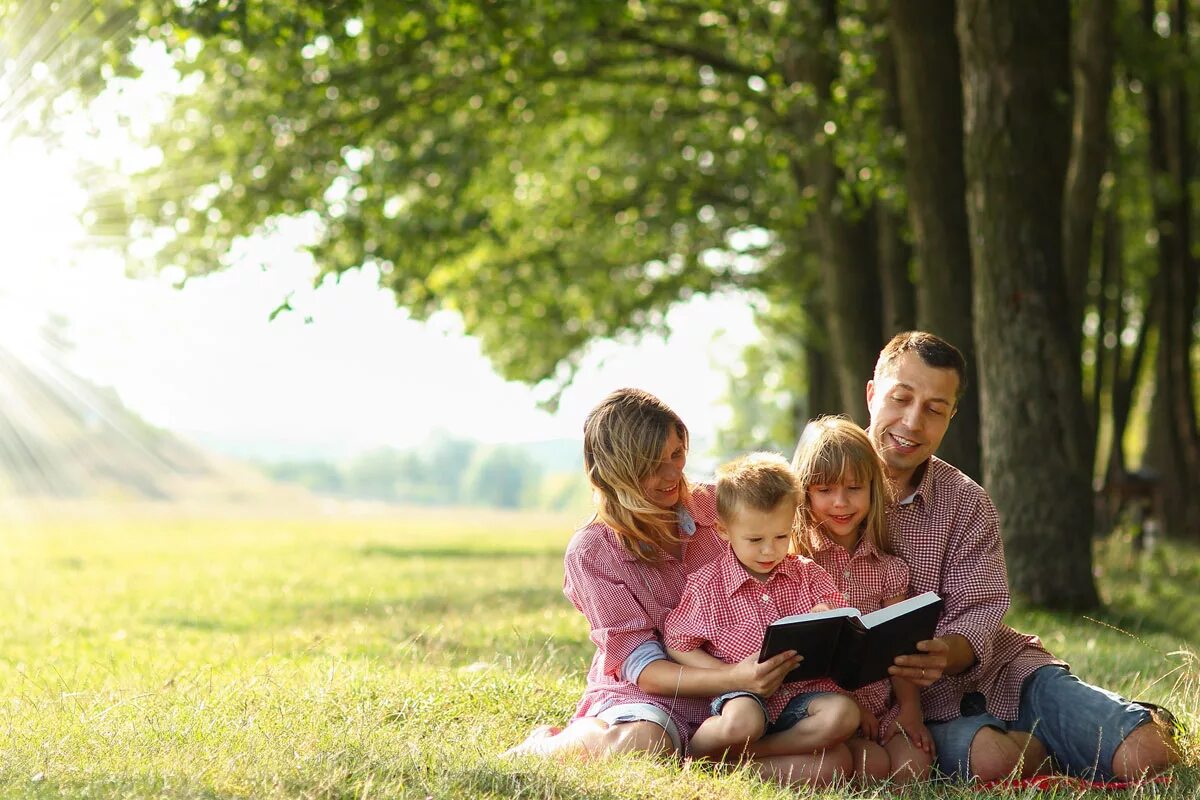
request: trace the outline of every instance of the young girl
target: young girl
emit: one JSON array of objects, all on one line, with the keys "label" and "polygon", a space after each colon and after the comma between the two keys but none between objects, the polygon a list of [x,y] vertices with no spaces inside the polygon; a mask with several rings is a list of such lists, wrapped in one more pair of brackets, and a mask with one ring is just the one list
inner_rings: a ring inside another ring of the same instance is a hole
[{"label": "young girl", "polygon": [[[726,546],[716,533],[715,501],[711,487],[691,488],[683,474],[689,440],[687,428],[674,412],[654,396],[633,388],[610,393],[588,416],[584,426],[584,463],[598,503],[595,518],[572,537],[565,558],[564,592],[588,620],[596,650],[574,718],[564,730],[543,725],[507,754],[559,755],[570,751],[596,757],[632,751],[686,754],[691,733],[709,714],[705,699],[735,690],[770,696],[799,662],[793,650],[758,664],[757,652],[736,664],[710,668],[685,667],[668,659],[659,635],[668,612],[678,604],[687,576],[719,556]],[[764,775],[786,782],[822,783],[845,777],[851,766],[849,750],[842,759],[809,754],[766,756],[753,761]]]},{"label": "young girl", "polygon": [[[797,549],[819,563],[833,578],[846,603],[866,614],[906,598],[908,589],[908,569],[904,561],[892,553],[886,525],[887,484],[879,458],[863,430],[847,418],[825,416],[809,423],[801,436],[792,464],[803,490],[800,505]],[[861,736],[848,742],[855,759],[855,773],[902,783],[927,778],[933,754],[932,738],[924,724],[917,687],[904,679],[894,678],[865,686],[854,693],[861,710]]]}]

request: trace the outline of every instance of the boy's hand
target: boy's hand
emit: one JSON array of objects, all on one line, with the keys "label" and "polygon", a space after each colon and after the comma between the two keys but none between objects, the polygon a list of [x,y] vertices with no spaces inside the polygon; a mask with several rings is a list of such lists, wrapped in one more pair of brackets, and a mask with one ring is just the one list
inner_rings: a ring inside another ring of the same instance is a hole
[{"label": "boy's hand", "polygon": [[733,666],[731,673],[732,689],[749,691],[767,698],[778,690],[787,674],[803,660],[795,651],[790,650],[778,654],[762,662],[758,662],[758,653],[753,653]]}]

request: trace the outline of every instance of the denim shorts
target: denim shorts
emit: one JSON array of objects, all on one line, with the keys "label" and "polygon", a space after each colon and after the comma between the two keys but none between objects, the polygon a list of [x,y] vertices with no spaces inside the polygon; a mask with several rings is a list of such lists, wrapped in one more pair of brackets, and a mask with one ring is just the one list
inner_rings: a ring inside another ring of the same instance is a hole
[{"label": "denim shorts", "polygon": [[981,694],[973,693],[963,698],[963,716],[945,723],[926,723],[937,749],[936,767],[946,776],[965,779],[969,776],[969,751],[972,740],[983,727],[1031,733],[1044,744],[1057,769],[1063,773],[1090,779],[1111,780],[1113,757],[1117,748],[1133,730],[1151,719],[1150,711],[1110,691],[1085,683],[1061,666],[1047,665],[1036,670],[1023,684],[1017,719],[1009,723],[986,712]]},{"label": "denim shorts", "polygon": [[808,692],[799,694],[792,698],[782,711],[777,719],[772,723],[768,714],[765,701],[761,696],[747,691],[731,691],[715,697],[710,707],[710,711],[714,716],[720,714],[722,709],[727,702],[738,697],[749,697],[756,700],[762,711],[766,725],[765,734],[777,733],[793,727],[808,716],[808,710],[811,702],[817,698],[830,693],[826,692]]},{"label": "denim shorts", "polygon": [[682,741],[676,724],[665,710],[655,705],[648,703],[623,703],[606,708],[594,716],[612,726],[624,723],[645,721],[654,723],[663,728],[669,736],[677,754],[683,753]]}]

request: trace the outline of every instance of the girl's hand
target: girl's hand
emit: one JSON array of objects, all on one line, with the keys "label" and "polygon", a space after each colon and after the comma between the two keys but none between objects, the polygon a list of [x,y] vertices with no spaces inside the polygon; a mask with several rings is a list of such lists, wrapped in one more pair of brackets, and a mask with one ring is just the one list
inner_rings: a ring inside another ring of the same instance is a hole
[{"label": "girl's hand", "polygon": [[855,698],[855,701],[859,708],[860,712],[860,729],[865,739],[869,741],[876,741],[879,731],[879,722],[876,716]]},{"label": "girl's hand", "polygon": [[778,690],[787,674],[803,660],[795,651],[790,650],[778,654],[762,662],[758,662],[758,653],[753,653],[732,667],[730,678],[732,682],[731,689],[752,692],[762,697],[769,697]]},{"label": "girl's hand", "polygon": [[902,707],[897,718],[890,723],[881,741],[885,744],[896,734],[901,732],[912,744],[931,756],[935,756],[933,740],[931,735],[924,723],[920,711]]},{"label": "girl's hand", "polygon": [[889,668],[889,675],[906,679],[920,687],[928,687],[941,678],[948,664],[950,648],[947,642],[940,638],[917,642],[918,653],[897,656],[892,667]]}]

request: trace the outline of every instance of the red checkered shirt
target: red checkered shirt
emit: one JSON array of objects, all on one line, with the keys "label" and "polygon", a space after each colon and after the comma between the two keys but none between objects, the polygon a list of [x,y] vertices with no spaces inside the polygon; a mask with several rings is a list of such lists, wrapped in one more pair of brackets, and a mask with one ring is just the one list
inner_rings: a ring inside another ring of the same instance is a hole
[{"label": "red checkered shirt", "polygon": [[[809,539],[813,559],[830,574],[843,598],[842,605],[850,605],[866,615],[881,608],[885,600],[908,595],[909,568],[901,558],[878,550],[870,540],[863,538],[852,553],[823,534],[811,533]],[[854,692],[856,699],[879,719],[890,707],[891,679],[884,679],[860,688]]]},{"label": "red checkered shirt", "polygon": [[628,703],[651,703],[666,710],[678,727],[685,746],[692,732],[709,714],[707,698],[663,697],[648,694],[621,676],[624,660],[639,646],[651,640],[660,640],[664,618],[678,603],[688,576],[720,555],[726,545],[716,534],[715,497],[711,486],[694,487],[689,508],[697,529],[690,537],[684,534],[681,559],[659,551],[660,561],[654,563],[642,561],[626,550],[613,530],[597,519],[575,533],[565,554],[564,593],[588,620],[591,640],[597,648],[587,676],[587,685],[574,717],[593,716],[614,705]]},{"label": "red checkered shirt", "polygon": [[[735,663],[760,650],[767,626],[781,617],[808,612],[817,604],[825,603],[836,608],[845,604],[833,581],[813,560],[799,556],[789,556],[771,572],[766,581],[758,581],[739,562],[727,546],[722,556],[690,576],[678,606],[665,620],[664,643],[674,650],[687,651],[699,648],[727,663]],[[804,691],[836,691],[836,687],[830,680],[787,683],[766,701],[770,720],[775,720],[790,700]]]},{"label": "red checkered shirt", "polygon": [[927,720],[944,721],[959,717],[962,694],[975,691],[985,695],[988,712],[1004,720],[1016,719],[1022,684],[1036,669],[1048,664],[1063,664],[1043,648],[1038,637],[1020,633],[1002,624],[1011,601],[997,512],[985,491],[952,465],[931,456],[912,500],[891,505],[887,515],[893,546],[909,565],[911,593],[936,592],[946,601],[936,636],[956,634],[966,638],[975,654],[976,664],[957,676],[948,676],[922,691],[922,706]]}]

